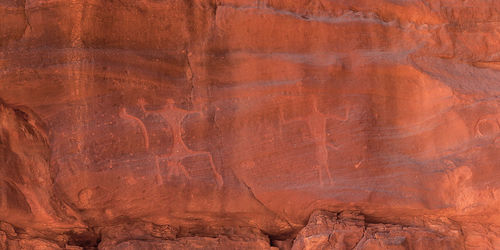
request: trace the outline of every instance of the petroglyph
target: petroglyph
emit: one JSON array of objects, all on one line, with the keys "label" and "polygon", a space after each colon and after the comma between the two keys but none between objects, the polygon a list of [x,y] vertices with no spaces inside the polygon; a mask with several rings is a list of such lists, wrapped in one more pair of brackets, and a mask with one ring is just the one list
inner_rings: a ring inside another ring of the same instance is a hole
[{"label": "petroglyph", "polygon": [[160,168],[159,164],[159,160],[157,155],[155,155],[155,163],[156,181],[158,185],[162,185],[163,183],[163,177],[162,177]]},{"label": "petroglyph", "polygon": [[360,167],[364,160],[360,160],[359,162],[354,165],[354,166],[356,169]]},{"label": "petroglyph", "polygon": [[329,182],[331,184],[333,184],[333,180],[328,164],[328,152],[327,147],[330,147],[336,150],[339,148],[331,143],[327,142],[326,131],[326,127],[327,119],[333,119],[341,121],[347,121],[349,118],[349,108],[346,108],[346,112],[344,117],[339,117],[336,115],[325,115],[320,112],[318,108],[318,102],[317,97],[313,97],[313,109],[311,114],[307,117],[306,121],[310,130],[311,134],[313,138],[317,144],[316,151],[316,156],[318,160],[321,167],[324,168],[328,176]]},{"label": "petroglyph", "polygon": [[186,116],[190,114],[198,114],[198,111],[189,111],[177,108],[173,100],[169,99],[166,106],[161,112],[162,115],[167,122],[172,128],[173,142],[173,147],[171,153],[167,156],[163,158],[167,160],[169,167],[174,167],[180,169],[184,173],[187,178],[189,178],[188,172],[182,163],[182,160],[187,157],[197,155],[204,155],[208,157],[211,168],[216,179],[217,184],[222,187],[223,181],[222,176],[218,172],[215,167],[212,156],[209,152],[194,151],[188,148],[184,142],[182,138],[182,131],[183,133],[182,123]]},{"label": "petroglyph", "polygon": [[170,126],[166,121],[160,114],[153,112],[147,112],[146,110],[146,115],[140,115],[141,119],[147,128],[148,129],[149,143],[149,153],[156,155],[165,155],[170,153],[171,148],[173,145],[172,130]]},{"label": "petroglyph", "polygon": [[256,166],[255,162],[251,160],[246,160],[248,161],[244,161],[240,163],[240,165],[243,169],[247,170],[251,170],[252,169]]},{"label": "petroglyph", "polygon": [[[305,121],[307,124],[313,139],[316,143],[316,158],[319,164],[318,169],[320,184],[322,186],[324,185],[323,180],[323,170],[326,172],[329,184],[333,184],[333,178],[328,165],[328,147],[334,150],[338,150],[340,147],[332,143],[327,141],[326,130],[326,126],[328,119],[332,119],[344,122],[349,120],[350,107],[346,107],[344,116],[342,117],[335,114],[328,114],[326,115],[320,112],[318,106],[318,100],[316,96],[312,100],[312,112],[305,117],[296,118],[288,120],[286,118],[282,107],[280,107],[279,113],[279,117],[281,124],[284,124],[297,121]],[[280,127],[280,133],[281,131],[281,125]]]},{"label": "petroglyph", "polygon": [[489,135],[498,133],[499,130],[500,132],[500,118],[495,115],[488,115],[478,120],[475,126],[475,129],[476,135],[481,137]]},{"label": "petroglyph", "polygon": [[138,124],[143,134],[144,140],[145,145],[146,149],[149,149],[149,138],[148,131],[145,125],[142,120],[134,116],[127,113],[126,108],[122,108],[120,111],[119,116],[124,119],[127,119],[136,123]]},{"label": "petroglyph", "polygon": [[137,103],[141,109],[143,111],[141,112],[147,113],[146,108],[145,109],[146,102],[144,98],[139,98]]},{"label": "petroglyph", "polygon": [[172,176],[177,176],[181,175],[181,172],[187,179],[191,179],[191,178],[188,171],[186,169],[182,164],[181,159],[172,159],[172,157],[168,157],[166,161],[167,161],[168,172],[167,173],[167,178],[170,180]]},{"label": "petroglyph", "polygon": [[[170,152],[163,153],[158,150],[149,153],[154,154],[155,179],[157,184],[162,185],[164,182],[161,172],[161,168],[162,162],[166,162],[168,168],[167,177],[169,180],[174,176],[178,176],[182,174],[188,179],[191,179],[189,172],[185,167],[182,162],[185,158],[198,155],[203,155],[207,157],[217,184],[219,187],[223,185],[223,178],[216,169],[211,153],[202,151],[194,151],[188,148],[182,138],[183,128],[182,123],[186,116],[190,114],[199,114],[199,111],[190,111],[178,108],[175,106],[175,102],[171,99],[169,99],[166,106],[159,112],[159,114],[166,124],[170,126],[171,131],[167,131],[164,127],[161,131],[165,133],[171,132],[173,139],[173,146]],[[150,138],[151,134],[147,131],[154,131],[154,128],[146,129],[151,123],[147,121],[155,121],[153,120],[148,120],[152,112],[147,111],[145,107],[146,103],[143,99],[139,99],[138,104],[144,114],[144,119],[141,119],[128,113],[126,109],[122,108],[120,112],[120,117],[137,123],[143,132],[146,150],[150,151],[150,141],[154,142],[154,138]]]}]

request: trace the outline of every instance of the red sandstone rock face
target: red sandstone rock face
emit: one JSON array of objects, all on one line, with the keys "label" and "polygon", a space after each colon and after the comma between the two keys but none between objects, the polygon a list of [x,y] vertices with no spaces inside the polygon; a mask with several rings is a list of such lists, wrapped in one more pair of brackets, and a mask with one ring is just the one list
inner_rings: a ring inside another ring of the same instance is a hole
[{"label": "red sandstone rock face", "polygon": [[500,247],[499,183],[500,163],[500,2],[483,0],[416,1],[390,0],[220,0],[151,1],[113,0],[0,0],[0,248],[14,249],[98,247],[104,249],[251,248],[408,249],[492,249]]},{"label": "red sandstone rock face", "polygon": [[455,228],[447,228],[442,233],[434,231],[430,229],[411,227],[403,227],[400,225],[366,224],[363,216],[356,211],[344,211],[337,215],[333,213],[322,211],[317,211],[312,214],[307,226],[300,231],[293,244],[293,249],[463,249],[464,247],[459,230]]}]

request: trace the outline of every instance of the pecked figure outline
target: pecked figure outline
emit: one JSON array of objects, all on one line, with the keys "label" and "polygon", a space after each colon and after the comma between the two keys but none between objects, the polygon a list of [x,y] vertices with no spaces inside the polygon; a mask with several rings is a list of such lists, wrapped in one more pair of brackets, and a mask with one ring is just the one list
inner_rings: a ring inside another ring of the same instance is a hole
[{"label": "pecked figure outline", "polygon": [[346,107],[344,117],[333,114],[323,114],[318,108],[318,97],[314,96],[312,99],[312,112],[305,117],[290,119],[285,119],[285,115],[281,106],[279,110],[280,123],[285,124],[293,122],[302,121],[306,122],[313,139],[316,144],[315,155],[319,164],[315,166],[318,170],[320,186],[324,186],[323,177],[323,171],[326,172],[329,184],[330,186],[334,183],[332,174],[328,165],[328,148],[338,150],[340,146],[337,146],[332,143],[327,141],[326,130],[326,124],[329,119],[333,119],[338,121],[345,122],[349,120],[350,108],[349,106]]},{"label": "pecked figure outline", "polygon": [[489,135],[483,131],[481,131],[481,125],[485,124],[489,124],[491,125],[493,130],[491,134],[498,134],[500,131],[500,115],[498,114],[490,114],[482,117],[478,119],[474,126],[475,133],[477,137],[483,137]]},{"label": "pecked figure outline", "polygon": [[316,165],[317,170],[318,170],[320,186],[324,186],[323,177],[323,171],[326,172],[329,184],[330,186],[334,183],[332,175],[328,165],[328,148],[338,150],[339,146],[327,141],[326,130],[326,124],[329,119],[333,119],[338,121],[345,122],[349,120],[350,112],[350,107],[346,106],[344,117],[333,114],[328,114],[326,115],[320,112],[318,106],[318,99],[315,95],[312,99],[312,112],[307,115],[308,116],[291,119],[286,119],[282,107],[279,108],[280,123],[283,124],[300,121],[306,122],[312,137],[316,145],[315,156],[318,161],[318,165]]},{"label": "pecked figure outline", "polygon": [[191,111],[177,108],[173,99],[167,99],[166,104],[162,109],[157,112],[152,112],[148,111],[144,108],[145,103],[143,99],[140,99],[139,102],[144,118],[142,119],[128,113],[126,107],[121,107],[119,115],[122,119],[131,120],[139,126],[143,134],[146,151],[151,152],[151,147],[150,143],[152,139],[146,124],[144,120],[149,115],[153,114],[160,115],[163,119],[165,123],[169,125],[173,139],[172,147],[169,153],[153,152],[154,158],[156,180],[157,184],[162,185],[164,182],[161,172],[160,161],[166,161],[168,169],[167,174],[167,178],[169,179],[174,175],[178,175],[183,174],[189,181],[191,177],[185,166],[182,164],[182,160],[190,156],[203,155],[208,156],[210,166],[215,178],[218,187],[223,186],[223,180],[222,176],[217,170],[214,163],[213,158],[211,153],[207,151],[195,151],[190,149],[184,142],[182,138],[183,128],[182,123],[186,117],[191,114],[200,114],[202,111]]}]

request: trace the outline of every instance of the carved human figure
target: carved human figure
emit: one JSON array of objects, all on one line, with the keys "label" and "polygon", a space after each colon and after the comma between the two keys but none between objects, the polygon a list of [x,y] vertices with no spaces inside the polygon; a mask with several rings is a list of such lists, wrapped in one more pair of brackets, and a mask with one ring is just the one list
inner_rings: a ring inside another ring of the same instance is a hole
[{"label": "carved human figure", "polygon": [[307,124],[313,139],[316,143],[315,155],[318,162],[318,166],[316,166],[318,170],[319,176],[320,185],[324,186],[323,177],[323,171],[326,172],[329,184],[333,184],[333,177],[330,171],[328,164],[328,147],[335,150],[338,150],[338,146],[334,145],[334,144],[327,141],[326,128],[326,124],[328,119],[334,119],[340,121],[347,121],[349,118],[349,107],[346,108],[344,118],[334,114],[330,114],[326,115],[320,112],[318,108],[318,98],[313,96],[312,103],[312,110],[307,117],[296,118],[291,120],[286,120],[284,116],[283,110],[284,109],[280,108],[280,119],[282,123],[288,123],[298,121],[305,121]]},{"label": "carved human figure", "polygon": [[187,178],[190,178],[188,172],[182,164],[183,159],[189,156],[200,155],[204,155],[208,157],[211,168],[216,179],[217,184],[222,187],[223,181],[222,176],[218,172],[215,167],[212,156],[209,152],[198,151],[194,151],[188,148],[184,142],[182,138],[182,134],[183,130],[182,123],[186,116],[190,114],[195,114],[200,112],[196,111],[189,111],[177,108],[174,101],[168,98],[166,107],[162,111],[162,115],[170,125],[172,129],[173,141],[173,147],[169,156],[167,157],[171,167],[176,168],[174,167],[180,168]]},{"label": "carved human figure", "polygon": [[[157,182],[159,184],[163,184],[163,179],[160,166],[161,162],[166,162],[168,167],[167,178],[170,178],[174,175],[178,175],[183,174],[187,179],[191,179],[189,172],[181,162],[187,157],[199,155],[204,155],[208,157],[210,165],[218,186],[223,186],[223,181],[222,177],[216,169],[210,152],[196,151],[189,149],[182,139],[183,128],[182,123],[187,115],[200,113],[197,111],[189,111],[175,107],[175,103],[172,99],[168,99],[165,107],[157,114],[153,114],[145,109],[145,102],[139,99],[139,105],[143,113],[145,113],[141,119],[128,113],[126,109],[122,108],[120,112],[120,117],[136,122],[143,132],[145,146],[147,150],[154,154],[155,169]],[[153,140],[149,132],[153,129],[149,124],[154,125],[155,116],[162,116],[162,121],[169,125],[170,131],[163,131],[170,132],[172,139],[172,148],[169,150],[163,150],[163,145],[150,145]]]}]

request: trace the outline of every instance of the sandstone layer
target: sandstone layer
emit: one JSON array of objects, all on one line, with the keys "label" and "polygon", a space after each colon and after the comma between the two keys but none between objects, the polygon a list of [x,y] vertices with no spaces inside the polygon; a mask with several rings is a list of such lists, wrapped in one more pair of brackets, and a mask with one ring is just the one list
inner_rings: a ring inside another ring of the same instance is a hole
[{"label": "sandstone layer", "polygon": [[279,248],[284,249],[500,249],[500,1],[489,0],[65,0],[0,0],[0,249],[176,249],[180,248],[245,249]]}]

